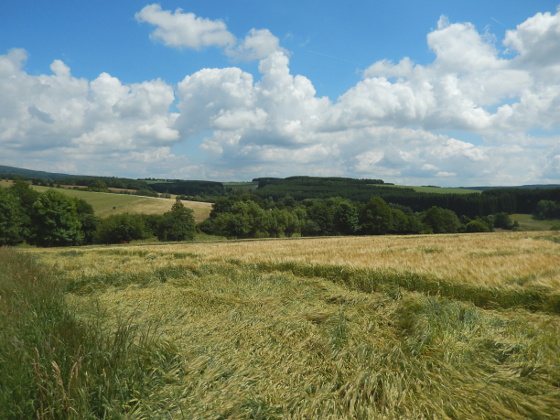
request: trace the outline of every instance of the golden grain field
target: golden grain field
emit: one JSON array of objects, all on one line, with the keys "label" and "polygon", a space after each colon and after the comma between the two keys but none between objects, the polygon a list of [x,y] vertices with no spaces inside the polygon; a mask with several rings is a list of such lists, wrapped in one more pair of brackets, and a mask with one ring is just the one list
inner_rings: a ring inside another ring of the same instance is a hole
[{"label": "golden grain field", "polygon": [[162,377],[162,386],[155,387],[132,403],[127,418],[289,419],[556,419],[560,411],[560,234],[527,232],[450,235],[353,237],[90,247],[67,249],[29,249],[45,264],[55,270],[67,285],[67,302],[86,320],[100,315],[109,331],[124,319],[141,328],[156,331],[175,361],[161,366],[154,358],[152,370]]}]

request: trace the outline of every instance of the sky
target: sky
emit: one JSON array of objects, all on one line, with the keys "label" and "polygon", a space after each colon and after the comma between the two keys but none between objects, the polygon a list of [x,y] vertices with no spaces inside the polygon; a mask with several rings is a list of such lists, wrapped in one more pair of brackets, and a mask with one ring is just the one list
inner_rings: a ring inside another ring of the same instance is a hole
[{"label": "sky", "polygon": [[404,185],[491,186],[560,183],[560,0],[530,0],[345,0],[234,0],[148,1],[126,0],[1,0],[0,5],[0,164],[52,172],[137,178],[196,179],[223,181],[249,181],[255,177],[304,175],[373,178]]}]

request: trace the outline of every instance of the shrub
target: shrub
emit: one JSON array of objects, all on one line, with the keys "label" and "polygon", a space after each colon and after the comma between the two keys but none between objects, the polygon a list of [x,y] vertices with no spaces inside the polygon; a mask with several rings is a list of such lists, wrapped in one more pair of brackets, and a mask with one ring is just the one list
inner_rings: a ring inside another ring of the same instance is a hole
[{"label": "shrub", "polygon": [[128,242],[132,240],[145,239],[150,236],[147,231],[145,222],[142,215],[125,213],[125,214],[112,215],[102,220],[99,225],[97,232],[97,243],[107,243],[105,244]]},{"label": "shrub", "polygon": [[469,222],[468,222],[465,228],[465,231],[470,233],[481,232],[488,232],[491,230],[490,229],[486,223],[481,220],[474,220]]}]

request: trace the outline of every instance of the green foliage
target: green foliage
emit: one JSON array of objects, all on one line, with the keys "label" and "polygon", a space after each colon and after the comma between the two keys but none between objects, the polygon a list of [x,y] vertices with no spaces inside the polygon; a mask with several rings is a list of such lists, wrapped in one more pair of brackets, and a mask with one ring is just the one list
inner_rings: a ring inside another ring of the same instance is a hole
[{"label": "green foliage", "polygon": [[15,180],[9,190],[12,195],[18,199],[22,210],[22,218],[23,222],[22,235],[27,241],[31,236],[31,216],[34,202],[36,201],[40,194],[32,188],[29,183],[21,180]]},{"label": "green foliage", "polygon": [[232,238],[257,238],[290,236],[301,231],[302,222],[305,217],[305,211],[300,208],[276,207],[274,202],[267,200],[262,200],[260,197],[248,194],[242,194],[218,199],[214,204],[209,219],[200,225],[201,230],[207,233]]},{"label": "green foliage", "polygon": [[502,212],[494,215],[493,220],[494,227],[501,229],[503,229],[510,230],[514,228],[514,222],[513,222],[508,214],[504,212]]},{"label": "green foliage", "polygon": [[472,221],[468,222],[465,227],[465,231],[470,233],[481,232],[488,232],[490,231],[490,227],[482,220],[477,219]]},{"label": "green foliage", "polygon": [[166,193],[189,196],[206,196],[217,197],[222,196],[227,192],[223,184],[219,182],[209,181],[187,180],[170,180],[172,181],[156,182],[150,182],[149,186],[151,189],[160,193]]},{"label": "green foliage", "polygon": [[100,220],[97,216],[96,218],[93,208],[91,204],[84,200],[79,198],[73,198],[76,206],[76,210],[78,215],[78,219],[80,223],[83,236],[83,244],[87,245],[95,243],[95,237],[98,225],[99,225]]},{"label": "green foliage", "polygon": [[556,219],[560,218],[560,201],[546,200],[542,200],[537,203],[537,207],[535,213],[535,217],[538,219],[543,220]]},{"label": "green foliage", "polygon": [[361,227],[361,233],[371,235],[381,235],[386,234],[390,231],[392,224],[392,213],[386,202],[382,199],[378,197],[373,197],[368,202],[363,209],[360,217]]},{"label": "green foliage", "polygon": [[179,198],[177,198],[170,211],[165,213],[162,217],[157,230],[156,235],[160,241],[178,241],[191,240],[194,238],[195,226],[193,211],[185,207]]},{"label": "green foliage", "polygon": [[83,176],[66,176],[60,179],[56,179],[58,183],[66,185],[73,185],[86,186],[92,188],[97,188],[101,187],[110,188],[128,189],[139,190],[145,189],[150,190],[147,182],[142,180],[138,180],[125,178],[111,177]]},{"label": "green foliage", "polygon": [[15,180],[10,188],[10,192],[16,196],[19,200],[25,212],[29,213],[34,203],[39,196],[39,192],[38,192],[31,188],[30,184],[27,182],[19,180]]},{"label": "green foliage", "polygon": [[113,215],[101,220],[101,221],[97,230],[96,239],[97,243],[113,244],[130,242],[132,240],[145,239],[151,235],[147,230],[145,221],[142,215],[125,213],[123,214]]},{"label": "green foliage", "polygon": [[450,210],[437,207],[434,206],[422,214],[422,222],[434,233],[456,233],[461,225],[459,220],[454,212]]},{"label": "green foliage", "polygon": [[0,246],[5,245],[15,245],[24,241],[24,232],[23,225],[24,221],[23,216],[23,210],[18,199],[6,189],[0,188]]},{"label": "green foliage", "polygon": [[81,244],[84,238],[76,207],[75,201],[68,197],[54,190],[48,190],[44,193],[39,195],[37,199],[33,204],[31,212],[32,230],[31,243],[44,247],[77,245]]},{"label": "green foliage", "polygon": [[220,213],[213,221],[212,225],[214,234],[227,237],[231,239],[240,238],[245,238],[249,237],[249,234],[252,229],[248,217],[242,213],[228,213]]},{"label": "green foliage", "polygon": [[328,200],[313,200],[307,202],[308,206],[306,207],[307,221],[302,230],[302,235],[307,236],[329,236],[335,234],[335,222],[334,218],[335,208],[332,204],[332,201],[329,206]]},{"label": "green foliage", "polygon": [[335,232],[336,234],[345,235],[354,235],[359,231],[360,227],[358,210],[354,204],[347,200],[338,199],[335,205],[333,215]]},{"label": "green foliage", "polygon": [[391,220],[390,233],[403,233],[407,232],[410,228],[409,224],[409,220],[406,214],[402,210],[396,209],[391,208]]},{"label": "green foliage", "polygon": [[98,192],[108,192],[108,186],[103,180],[97,179],[95,180],[94,180],[88,184],[88,190]]},{"label": "green foliage", "polygon": [[268,236],[268,222],[265,211],[252,201],[233,201],[228,212],[222,212],[217,215],[214,220],[214,225],[216,234],[230,238],[244,238]]},{"label": "green foliage", "polygon": [[461,193],[452,191],[447,193],[433,192],[434,188],[410,187],[399,187],[386,184],[380,180],[339,178],[301,177],[290,177],[285,179],[277,178],[258,178],[259,186],[253,193],[262,197],[271,197],[277,201],[288,195],[299,201],[307,199],[324,199],[332,197],[340,197],[353,201],[365,203],[373,196],[381,197],[385,202],[409,207],[415,212],[423,212],[434,206],[449,209],[459,215],[465,215],[470,218],[503,212],[510,214],[515,213],[534,213],[539,200],[557,200],[560,195],[560,188],[512,188],[490,189],[477,193]]}]

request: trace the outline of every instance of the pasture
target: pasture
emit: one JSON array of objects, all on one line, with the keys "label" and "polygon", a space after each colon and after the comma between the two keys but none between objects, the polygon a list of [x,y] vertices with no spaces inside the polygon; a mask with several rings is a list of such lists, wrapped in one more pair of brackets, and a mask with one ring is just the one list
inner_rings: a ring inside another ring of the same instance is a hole
[{"label": "pasture", "polygon": [[83,323],[94,322],[108,332],[121,331],[123,323],[143,333],[140,337],[156,337],[159,344],[153,354],[142,359],[146,383],[122,409],[128,418],[291,419],[463,419],[557,419],[560,411],[560,237],[558,232],[502,232],[487,234],[355,237],[85,247],[70,249],[29,249],[24,252],[35,255],[63,283],[66,303]]},{"label": "pasture", "polygon": [[518,222],[520,230],[533,231],[541,231],[556,230],[560,229],[560,220],[539,220],[528,214],[511,214],[511,220]]},{"label": "pasture", "polygon": [[[69,196],[85,200],[92,205],[96,215],[103,218],[115,214],[131,213],[158,214],[162,214],[170,210],[174,202],[174,199],[149,197],[99,192],[94,192],[77,189],[57,188],[58,191]],[[186,208],[191,208],[194,212],[195,221],[198,223],[204,220],[209,216],[212,204],[203,202],[193,201],[182,201]],[[49,187],[37,186],[32,186],[36,191],[43,192],[49,189]],[[0,187],[7,187],[12,183],[4,181],[0,181]]]}]

